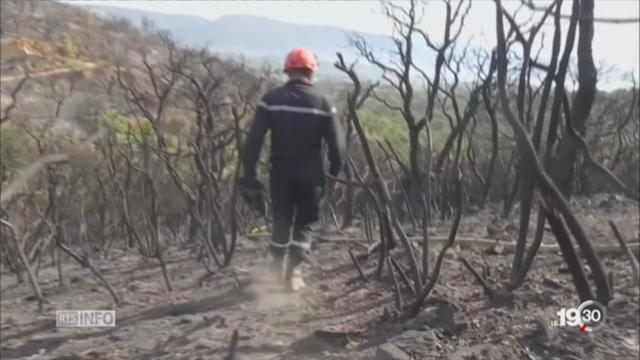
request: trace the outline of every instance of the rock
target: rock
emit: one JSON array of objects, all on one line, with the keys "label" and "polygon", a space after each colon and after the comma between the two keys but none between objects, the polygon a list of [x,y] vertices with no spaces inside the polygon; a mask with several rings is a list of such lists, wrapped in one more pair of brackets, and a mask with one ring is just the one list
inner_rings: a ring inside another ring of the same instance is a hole
[{"label": "rock", "polygon": [[495,351],[491,351],[491,346],[487,344],[478,344],[476,345],[459,347],[455,352],[447,356],[447,360],[470,360],[491,359],[500,358],[499,354]]},{"label": "rock", "polygon": [[129,291],[133,292],[137,292],[154,293],[154,285],[136,280],[127,285],[126,288]]},{"label": "rock", "polygon": [[84,358],[89,359],[105,359],[107,358],[104,353],[99,352],[95,350],[90,350],[87,352],[82,354]]},{"label": "rock", "polygon": [[226,318],[222,316],[219,316],[217,319],[217,321],[215,327],[220,329],[227,328],[228,328],[228,326],[226,322]]},{"label": "rock", "polygon": [[536,327],[531,334],[531,338],[535,339],[541,344],[547,344],[555,337],[556,333],[556,328],[552,327],[548,322],[542,319],[539,319],[535,321]]},{"label": "rock", "polygon": [[617,293],[616,298],[615,298],[610,302],[608,307],[610,311],[613,310],[626,311],[629,307],[630,302],[628,297],[627,297],[623,295],[618,295]]},{"label": "rock", "polygon": [[312,335],[294,341],[290,346],[294,353],[299,354],[307,354],[320,353],[329,350],[335,350],[335,347],[329,343]]},{"label": "rock", "polygon": [[602,201],[597,205],[601,208],[609,208],[613,205],[611,201],[608,199]]},{"label": "rock", "polygon": [[391,338],[389,342],[405,350],[414,353],[425,354],[433,352],[433,349],[438,347],[440,345],[436,333],[432,330],[425,331],[409,330],[411,331],[406,331],[397,336]]},{"label": "rock", "polygon": [[625,198],[622,196],[618,194],[610,194],[608,198],[602,201],[597,205],[601,208],[609,208],[613,207],[618,204],[623,203],[625,202]]},{"label": "rock", "polygon": [[108,338],[112,341],[116,342],[124,340],[123,339],[120,335],[114,334],[110,334]]},{"label": "rock", "polygon": [[380,321],[384,322],[389,321],[395,320],[399,317],[399,313],[396,309],[392,309],[390,310],[386,307],[384,308],[383,309],[383,313],[380,317]]},{"label": "rock", "polygon": [[555,289],[562,289],[565,287],[556,279],[545,277],[544,276],[542,284],[546,286]]},{"label": "rock", "polygon": [[350,340],[350,336],[354,336],[359,334],[359,332],[346,330],[339,327],[329,327],[322,329],[314,331],[314,336],[318,337],[335,345],[341,347],[345,347],[349,344]]},{"label": "rock", "polygon": [[36,301],[38,299],[36,295],[34,294],[32,295],[30,295],[24,298],[24,301],[29,302]]},{"label": "rock", "polygon": [[386,343],[378,347],[376,354],[376,360],[411,360],[410,356],[400,348],[392,343]]},{"label": "rock", "polygon": [[445,335],[451,336],[456,335],[466,330],[468,326],[464,316],[457,308],[450,304],[442,304],[436,308],[435,316],[427,321],[428,325],[433,328],[438,328],[442,330]]},{"label": "rock", "polygon": [[76,353],[72,354],[66,355],[63,355],[52,359],[55,360],[83,360],[83,357],[80,355]]},{"label": "rock", "polygon": [[348,236],[356,237],[361,235],[362,233],[362,231],[356,226],[351,226],[343,229],[342,228],[342,233]]},{"label": "rock", "polygon": [[196,349],[205,349],[209,350],[218,348],[218,344],[210,339],[200,337],[197,341]]},{"label": "rock", "polygon": [[541,294],[541,304],[545,306],[550,306],[554,304],[554,301],[553,297],[554,293],[550,291],[546,290],[543,290]]},{"label": "rock", "polygon": [[149,351],[155,349],[157,345],[157,341],[153,338],[144,338],[137,341],[136,342],[135,347],[142,350]]},{"label": "rock", "polygon": [[505,226],[504,231],[508,233],[513,233],[517,232],[519,228],[518,227],[517,225],[513,223],[509,223],[509,224]]},{"label": "rock", "polygon": [[299,354],[307,354],[338,350],[346,348],[350,341],[350,337],[360,334],[358,332],[345,330],[338,327],[328,327],[314,331],[310,336],[294,341],[290,346],[293,351]]},{"label": "rock", "polygon": [[432,313],[434,310],[434,308],[427,308],[421,312],[413,318],[408,320],[405,324],[404,327],[405,330],[427,330],[428,328],[427,322],[429,318],[433,316]]},{"label": "rock", "polygon": [[[438,300],[438,302],[420,312],[420,313],[405,323],[404,330],[418,330],[422,331],[434,328],[438,328],[440,329],[449,328],[448,321],[452,323],[454,322],[454,318],[453,314],[458,313],[458,311],[453,305],[446,301],[442,300]],[[460,319],[460,315],[458,315],[458,322]]]}]

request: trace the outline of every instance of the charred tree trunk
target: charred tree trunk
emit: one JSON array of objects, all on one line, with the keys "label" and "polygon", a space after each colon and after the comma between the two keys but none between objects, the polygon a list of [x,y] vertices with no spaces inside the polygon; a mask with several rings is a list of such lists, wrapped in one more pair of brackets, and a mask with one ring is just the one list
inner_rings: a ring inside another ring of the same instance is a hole
[{"label": "charred tree trunk", "polygon": [[[362,145],[366,160],[373,179],[373,186],[380,204],[380,211],[382,216],[381,227],[385,227],[388,233],[393,228],[400,238],[402,244],[409,260],[409,264],[414,283],[418,287],[422,287],[422,280],[418,268],[418,264],[411,244],[409,239],[404,232],[400,223],[395,215],[395,211],[391,205],[391,198],[387,187],[380,174],[367,139],[358,117],[356,106],[359,101],[359,95],[361,91],[361,85],[359,80],[353,69],[353,65],[347,67],[341,54],[338,54],[338,61],[334,66],[349,76],[354,85],[354,91],[348,96],[349,108],[349,115]],[[389,243],[385,243],[385,238],[381,239],[383,249],[389,249]]]},{"label": "charred tree trunk", "polygon": [[24,237],[22,241],[18,239],[18,235],[16,230],[14,226],[8,222],[0,218],[0,225],[7,227],[11,234],[17,253],[19,261],[27,273],[28,276],[38,302],[38,310],[41,314],[44,309],[44,298],[35,274],[32,268],[24,251]]},{"label": "charred tree trunk", "polygon": [[[581,0],[579,15],[579,32],[577,48],[578,66],[578,89],[571,110],[572,124],[575,130],[580,136],[584,137],[586,132],[586,123],[590,114],[596,93],[597,77],[597,71],[594,63],[592,51],[592,44],[594,33],[594,0]],[[574,191],[574,180],[576,172],[576,164],[579,145],[578,140],[572,136],[564,136],[558,147],[552,169],[552,175],[559,188],[565,196],[571,196]]]},{"label": "charred tree trunk", "polygon": [[509,104],[509,100],[506,89],[506,72],[507,68],[506,57],[507,52],[503,26],[501,0],[496,0],[496,13],[497,21],[496,28],[497,36],[498,72],[499,98],[502,105],[502,109],[516,136],[519,151],[522,155],[525,161],[529,161],[533,166],[535,178],[542,191],[549,195],[553,207],[557,207],[579,245],[581,250],[592,269],[597,289],[597,299],[606,306],[612,297],[608,278],[600,260],[586,236],[582,227],[575,216],[571,211],[569,204],[560,191],[555,185],[542,165],[536,153],[532,142],[522,124],[518,121]]},{"label": "charred tree trunk", "polygon": [[484,107],[490,120],[491,128],[491,156],[489,164],[489,168],[486,177],[485,186],[479,207],[484,208],[489,198],[499,152],[498,128],[498,124],[494,108],[491,103],[491,88],[492,80],[496,65],[495,52],[492,52],[489,72],[481,91]]}]

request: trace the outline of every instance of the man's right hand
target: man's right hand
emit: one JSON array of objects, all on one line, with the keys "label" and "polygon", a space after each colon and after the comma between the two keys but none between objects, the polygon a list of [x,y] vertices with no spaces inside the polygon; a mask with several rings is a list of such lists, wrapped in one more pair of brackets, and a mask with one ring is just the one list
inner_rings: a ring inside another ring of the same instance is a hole
[{"label": "man's right hand", "polygon": [[253,176],[247,177],[249,176],[242,176],[238,181],[239,188],[240,192],[250,195],[263,192],[266,190],[265,186]]}]

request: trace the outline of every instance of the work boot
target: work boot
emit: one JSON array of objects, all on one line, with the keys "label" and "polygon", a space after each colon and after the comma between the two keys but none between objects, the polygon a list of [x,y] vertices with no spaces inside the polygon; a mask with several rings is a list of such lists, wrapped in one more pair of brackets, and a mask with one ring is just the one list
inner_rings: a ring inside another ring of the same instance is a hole
[{"label": "work boot", "polygon": [[285,261],[285,266],[284,277],[285,287],[290,291],[297,291],[305,287],[306,285],[303,279],[300,267],[301,265],[307,257],[307,255],[301,252],[297,251],[290,251]]},{"label": "work boot", "polygon": [[298,291],[305,287],[306,285],[302,277],[301,271],[298,267],[294,269],[292,269],[289,275],[285,280],[285,286],[288,291]]}]

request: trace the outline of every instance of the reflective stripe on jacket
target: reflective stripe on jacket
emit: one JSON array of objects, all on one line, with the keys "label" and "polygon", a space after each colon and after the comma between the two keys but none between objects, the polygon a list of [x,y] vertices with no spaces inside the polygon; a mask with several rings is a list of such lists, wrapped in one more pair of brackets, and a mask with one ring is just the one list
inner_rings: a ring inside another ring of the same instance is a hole
[{"label": "reflective stripe on jacket", "polygon": [[334,176],[338,174],[342,165],[345,148],[345,134],[335,115],[335,109],[325,97],[315,91],[312,84],[299,80],[290,80],[285,84],[265,95],[256,108],[255,118],[248,133],[245,144],[243,161],[244,165],[244,176],[255,177],[255,169],[267,129],[271,131],[271,161],[273,165],[293,170],[300,165],[307,165],[322,167],[323,156],[321,143],[325,141],[327,145],[330,164],[329,173]]}]

